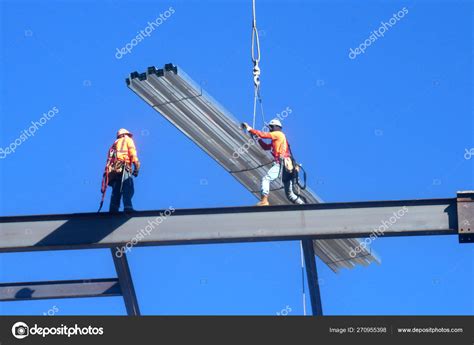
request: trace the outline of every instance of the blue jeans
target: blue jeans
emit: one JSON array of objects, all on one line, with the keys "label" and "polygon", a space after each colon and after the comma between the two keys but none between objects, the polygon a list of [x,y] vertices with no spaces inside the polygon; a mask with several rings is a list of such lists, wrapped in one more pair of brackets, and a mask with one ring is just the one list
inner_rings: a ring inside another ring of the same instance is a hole
[{"label": "blue jeans", "polygon": [[132,198],[134,194],[134,182],[131,173],[125,170],[123,177],[123,185],[122,182],[122,178],[118,178],[111,183],[112,189],[112,193],[111,197],[110,202],[109,212],[118,212],[120,206],[121,198],[123,197],[124,210],[127,211],[133,210],[132,202]]},{"label": "blue jeans", "polygon": [[269,194],[270,188],[270,183],[275,180],[279,177],[280,169],[280,164],[274,162],[272,166],[268,171],[266,175],[263,177],[261,185],[261,192],[262,196],[265,196]]}]

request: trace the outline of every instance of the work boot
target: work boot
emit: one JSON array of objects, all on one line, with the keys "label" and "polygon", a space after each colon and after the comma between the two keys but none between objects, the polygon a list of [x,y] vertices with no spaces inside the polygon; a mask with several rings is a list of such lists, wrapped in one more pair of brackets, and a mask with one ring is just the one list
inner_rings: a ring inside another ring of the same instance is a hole
[{"label": "work boot", "polygon": [[306,203],[299,197],[293,202],[296,204],[301,205]]},{"label": "work boot", "polygon": [[255,205],[258,206],[268,206],[270,205],[268,201],[268,195],[262,195],[261,200]]}]

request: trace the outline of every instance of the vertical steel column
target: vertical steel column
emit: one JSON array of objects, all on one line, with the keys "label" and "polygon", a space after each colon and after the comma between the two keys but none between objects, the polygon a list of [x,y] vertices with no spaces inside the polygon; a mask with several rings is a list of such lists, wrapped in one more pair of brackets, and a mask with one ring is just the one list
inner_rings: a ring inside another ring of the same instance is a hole
[{"label": "vertical steel column", "polygon": [[308,285],[310,294],[310,298],[313,316],[322,316],[323,314],[320,289],[318,279],[315,254],[312,239],[305,239],[301,241],[302,243],[303,250],[307,275]]},{"label": "vertical steel column", "polygon": [[114,248],[111,248],[111,252],[114,263],[116,270],[118,279],[128,315],[131,316],[140,316],[140,312],[138,302],[135,291],[129,267],[127,258],[125,253],[120,257],[115,256]]},{"label": "vertical steel column", "polygon": [[474,191],[459,191],[457,194],[457,224],[459,239],[459,243],[474,243]]}]

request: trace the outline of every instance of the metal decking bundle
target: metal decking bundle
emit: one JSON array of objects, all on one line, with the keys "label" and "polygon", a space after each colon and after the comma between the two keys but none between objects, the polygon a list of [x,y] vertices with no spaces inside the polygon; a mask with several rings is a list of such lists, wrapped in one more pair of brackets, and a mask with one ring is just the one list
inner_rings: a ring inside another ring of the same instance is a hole
[{"label": "metal decking bundle", "polygon": [[[179,68],[171,64],[166,64],[163,70],[150,66],[146,73],[133,72],[126,81],[129,88],[144,100],[213,158],[255,196],[259,197],[261,177],[266,173],[272,161],[271,156],[265,152],[250,138],[240,130],[239,122],[227,111]],[[353,248],[360,247],[358,239],[313,240],[314,250],[317,256],[335,272],[342,268],[354,268],[357,264],[366,265],[379,261],[369,248],[361,248],[361,252],[355,257],[351,257],[350,253]],[[275,182],[270,193],[270,202],[274,205],[282,205],[290,203],[287,199],[281,182]],[[302,196],[310,203],[319,203],[323,201],[308,188],[302,192]],[[240,152],[245,145],[245,152]]]}]

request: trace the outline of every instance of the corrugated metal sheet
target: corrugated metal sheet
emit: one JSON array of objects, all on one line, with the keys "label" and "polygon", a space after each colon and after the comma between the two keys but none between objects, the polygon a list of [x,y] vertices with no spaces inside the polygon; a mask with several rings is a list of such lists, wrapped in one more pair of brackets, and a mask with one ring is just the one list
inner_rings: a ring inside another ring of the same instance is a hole
[{"label": "corrugated metal sheet", "polygon": [[[146,73],[133,72],[126,81],[129,88],[144,100],[194,142],[240,182],[246,188],[259,199],[261,177],[265,174],[272,161],[270,154],[264,151],[249,138],[240,128],[239,122],[223,107],[190,78],[178,67],[169,64],[163,69],[149,67]],[[357,264],[367,265],[379,259],[368,249],[363,249],[354,259],[349,255],[351,249],[359,245],[359,240],[355,239],[313,240],[315,253],[324,262],[335,272],[342,268],[354,268]],[[272,204],[289,204],[283,189],[282,183],[278,181],[272,185],[272,192],[269,199]],[[323,201],[308,187],[302,194],[310,203],[318,203]],[[247,147],[244,153],[239,154],[239,148]]]}]

